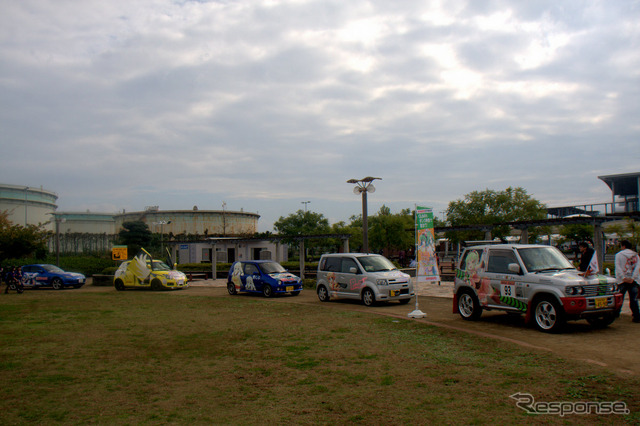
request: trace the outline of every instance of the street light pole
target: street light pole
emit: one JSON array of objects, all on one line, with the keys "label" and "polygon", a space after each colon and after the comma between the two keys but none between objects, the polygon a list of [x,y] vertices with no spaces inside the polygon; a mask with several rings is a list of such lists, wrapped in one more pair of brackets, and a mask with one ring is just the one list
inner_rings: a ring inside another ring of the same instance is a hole
[{"label": "street light pole", "polygon": [[363,253],[369,253],[368,238],[368,224],[367,193],[371,193],[375,192],[375,188],[372,184],[372,180],[381,180],[381,178],[368,176],[362,179],[351,179],[346,182],[357,185],[354,188],[354,193],[356,194],[360,193],[362,196],[362,209],[363,231]]},{"label": "street light pole", "polygon": [[223,201],[222,205],[223,217],[223,237],[226,237],[226,215],[225,217],[226,209],[226,202]]},{"label": "street light pole", "polygon": [[171,224],[172,222],[171,220],[167,221],[168,220],[160,220],[162,221],[154,222],[153,223],[153,224],[162,226],[161,227],[161,252],[163,255],[164,251],[164,247],[163,238],[164,230],[163,228],[165,224]]},{"label": "street light pole", "polygon": [[369,253],[368,238],[368,199],[367,195],[368,191],[364,190],[360,191],[362,195],[362,203],[363,237],[363,253]]},{"label": "street light pole", "polygon": [[56,266],[60,267],[60,234],[59,229],[60,219],[57,217],[55,217],[55,222],[56,242]]},{"label": "street light pole", "polygon": [[305,205],[305,213],[307,210],[307,204],[308,204],[312,201],[302,201],[304,202],[300,202]]}]

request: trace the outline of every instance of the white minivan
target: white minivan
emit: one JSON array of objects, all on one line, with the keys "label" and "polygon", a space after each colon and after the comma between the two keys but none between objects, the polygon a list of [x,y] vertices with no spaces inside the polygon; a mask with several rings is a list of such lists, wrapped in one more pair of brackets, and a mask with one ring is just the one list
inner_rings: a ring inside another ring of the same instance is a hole
[{"label": "white minivan", "polygon": [[398,270],[393,263],[383,256],[375,254],[351,253],[323,254],[318,265],[316,289],[319,300],[323,302],[340,298],[361,300],[366,306],[373,306],[376,302],[389,301],[397,301],[402,304],[408,303],[414,295],[414,291],[410,276]]}]

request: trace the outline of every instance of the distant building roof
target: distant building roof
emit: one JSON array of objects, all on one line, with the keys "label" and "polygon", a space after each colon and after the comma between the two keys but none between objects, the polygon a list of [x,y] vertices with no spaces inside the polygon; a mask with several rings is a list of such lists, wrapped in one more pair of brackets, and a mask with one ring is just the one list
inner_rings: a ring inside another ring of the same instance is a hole
[{"label": "distant building roof", "polygon": [[613,175],[599,176],[598,178],[604,182],[611,188],[614,212],[618,211],[626,213],[640,211],[640,196],[640,172],[635,173],[630,173]]},{"label": "distant building roof", "polygon": [[638,196],[640,184],[640,172],[635,173],[631,173],[611,175],[597,176],[610,187],[614,196]]}]

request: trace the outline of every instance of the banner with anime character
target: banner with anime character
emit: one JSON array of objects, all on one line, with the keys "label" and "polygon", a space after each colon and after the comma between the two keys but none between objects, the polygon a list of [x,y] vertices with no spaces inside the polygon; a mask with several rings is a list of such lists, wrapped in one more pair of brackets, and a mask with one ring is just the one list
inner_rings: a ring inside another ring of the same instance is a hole
[{"label": "banner with anime character", "polygon": [[440,281],[439,273],[439,269],[437,261],[435,243],[435,237],[433,219],[433,213],[432,208],[416,206],[416,259],[417,265],[416,276],[418,282],[435,282]]}]

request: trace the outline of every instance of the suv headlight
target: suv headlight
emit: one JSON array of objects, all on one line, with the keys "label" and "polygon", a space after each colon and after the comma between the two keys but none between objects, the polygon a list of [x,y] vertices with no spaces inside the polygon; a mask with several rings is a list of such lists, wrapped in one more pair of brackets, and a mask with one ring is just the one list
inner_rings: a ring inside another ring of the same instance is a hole
[{"label": "suv headlight", "polygon": [[377,285],[380,286],[384,286],[388,285],[388,281],[385,279],[378,279],[376,282]]},{"label": "suv headlight", "polygon": [[566,287],[565,292],[569,295],[581,295],[585,292],[583,287],[581,286],[568,286],[570,287]]}]

